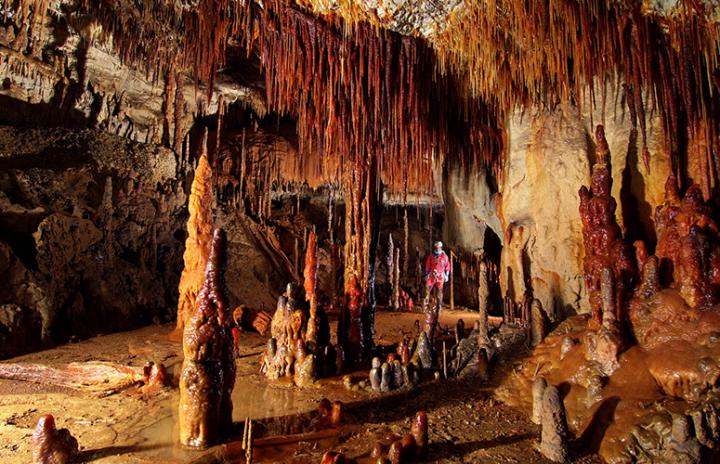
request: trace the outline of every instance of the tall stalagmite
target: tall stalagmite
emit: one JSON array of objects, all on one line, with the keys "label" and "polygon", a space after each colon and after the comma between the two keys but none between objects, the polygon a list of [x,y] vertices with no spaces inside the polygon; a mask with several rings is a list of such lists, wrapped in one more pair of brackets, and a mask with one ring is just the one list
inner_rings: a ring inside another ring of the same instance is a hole
[{"label": "tall stalagmite", "polygon": [[590,191],[584,185],[579,192],[585,254],[583,263],[585,284],[588,292],[592,314],[591,322],[596,329],[602,322],[601,276],[604,269],[609,268],[613,270],[616,292],[616,308],[618,320],[623,320],[623,309],[635,272],[635,263],[630,249],[623,241],[622,233],[616,221],[616,201],[611,195],[612,182],[609,151],[602,126],[598,126],[596,131],[597,145],[597,160],[593,167]]},{"label": "tall stalagmite", "polygon": [[180,380],[179,424],[180,436],[180,443],[185,446],[196,448],[204,448],[217,442],[222,432],[232,425],[232,405],[231,394],[234,386],[236,369],[231,330],[231,317],[223,295],[221,278],[224,249],[224,235],[221,229],[214,229],[208,260],[205,271],[205,279],[194,310],[188,319],[183,332],[183,348],[184,358]]},{"label": "tall stalagmite", "polygon": [[203,283],[204,273],[208,257],[209,246],[212,235],[212,210],[213,202],[212,173],[207,158],[207,133],[203,140],[203,153],[199,159],[192,185],[188,206],[189,214],[187,225],[187,236],[183,258],[184,266],[179,285],[179,293],[177,317],[177,330],[182,330],[188,318],[195,306],[195,301]]},{"label": "tall stalagmite", "polygon": [[317,238],[315,232],[311,231],[309,235],[306,252],[304,275],[304,282],[305,296],[310,308],[305,339],[306,342],[315,344],[317,341],[318,322],[317,315],[317,297],[316,292],[317,270]]}]

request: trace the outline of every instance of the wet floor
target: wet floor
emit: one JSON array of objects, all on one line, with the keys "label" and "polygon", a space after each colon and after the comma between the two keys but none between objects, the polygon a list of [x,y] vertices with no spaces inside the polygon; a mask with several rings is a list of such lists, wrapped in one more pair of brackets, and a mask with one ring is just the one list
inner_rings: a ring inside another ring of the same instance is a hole
[{"label": "wet floor", "polygon": [[[431,422],[429,462],[546,462],[532,449],[538,430],[519,412],[492,400],[492,387],[471,378],[449,382],[431,382],[411,391],[382,395],[345,389],[341,377],[323,380],[314,386],[299,390],[287,381],[269,382],[259,374],[259,357],[266,341],[256,334],[244,333],[242,339],[235,388],[233,394],[235,429],[228,432],[238,441],[200,452],[184,450],[177,446],[177,389],[171,389],[146,397],[135,391],[128,391],[101,398],[66,389],[0,379],[0,459],[5,464],[31,462],[30,438],[38,418],[47,413],[55,414],[58,427],[67,427],[79,441],[84,462],[103,463],[183,463],[246,462],[239,444],[245,417],[254,420],[254,435],[258,441],[253,462],[319,463],[323,452],[330,449],[343,452],[361,462],[369,462],[369,453],[375,441],[388,442],[394,436],[409,432],[411,419],[418,410],[427,410]],[[141,367],[148,361],[164,362],[172,375],[180,371],[180,344],[168,336],[172,327],[154,326],[131,332],[104,336],[13,359],[8,361],[61,365],[71,362],[100,360]],[[418,314],[398,313],[378,313],[378,343],[396,342],[400,330],[411,331]],[[326,398],[345,403],[345,421],[338,430],[316,422],[315,413],[319,399]],[[440,322],[451,327],[461,316],[471,328],[476,313],[458,312],[444,314]]]}]

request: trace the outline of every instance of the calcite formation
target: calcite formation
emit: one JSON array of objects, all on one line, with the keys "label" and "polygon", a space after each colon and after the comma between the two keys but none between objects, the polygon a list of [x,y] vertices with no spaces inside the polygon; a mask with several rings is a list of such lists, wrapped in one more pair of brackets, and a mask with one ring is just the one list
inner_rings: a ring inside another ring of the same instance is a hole
[{"label": "calcite formation", "polygon": [[677,289],[687,303],[692,307],[706,307],[720,303],[720,230],[713,218],[710,206],[703,201],[701,188],[696,184],[690,186],[681,199],[677,186],[677,179],[673,175],[667,179],[665,203],[658,207],[655,214],[658,240],[655,254],[660,262],[660,277],[665,284],[672,282],[672,286]]},{"label": "calcite formation", "polygon": [[622,234],[615,217],[616,201],[611,195],[612,178],[610,172],[608,147],[602,126],[598,126],[596,131],[597,147],[597,160],[593,168],[590,191],[584,186],[579,190],[580,202],[580,211],[583,227],[583,239],[585,247],[585,255],[583,263],[584,278],[589,298],[592,316],[591,320],[596,327],[602,324],[601,276],[604,269],[611,269],[614,275],[616,319],[622,321],[624,317],[623,311],[635,271],[635,265],[632,254],[622,238]]},{"label": "calcite formation", "polygon": [[204,448],[217,442],[221,435],[232,425],[232,404],[231,395],[235,381],[235,359],[230,326],[231,318],[224,299],[221,280],[224,245],[224,237],[221,229],[216,229],[213,234],[205,272],[205,280],[198,296],[195,307],[183,331],[183,349],[184,357],[180,379],[180,398],[179,415],[180,443],[185,446],[195,448]]},{"label": "calcite formation", "polygon": [[541,424],[542,428],[541,437],[541,442],[539,448],[542,454],[553,462],[563,463],[567,461],[568,457],[568,433],[566,419],[565,409],[557,388],[553,385],[548,385],[544,390],[542,399]]},{"label": "calcite formation", "polygon": [[318,314],[317,316],[318,307],[316,291],[317,281],[317,238],[314,230],[309,236],[307,245],[305,261],[304,282],[305,296],[306,300],[309,304],[309,314],[307,324],[306,341],[312,343],[317,343],[318,331]]},{"label": "calcite formation", "polygon": [[33,458],[33,464],[72,464],[76,459],[78,455],[78,442],[71,434],[69,430],[64,428],[60,429],[56,428],[54,416],[50,415],[46,415],[41,417],[32,436]]},{"label": "calcite formation", "polygon": [[[199,159],[191,189],[188,206],[189,216],[187,224],[187,236],[183,258],[184,266],[178,289],[179,293],[177,317],[177,328],[181,330],[194,309],[196,299],[203,284],[204,275],[208,257],[209,247],[213,231],[212,211],[213,195],[212,172],[207,159],[206,148]],[[202,145],[206,147],[207,141],[206,136]]]},{"label": "calcite formation", "polygon": [[279,297],[275,313],[273,316],[270,330],[271,338],[263,355],[261,370],[269,379],[274,380],[283,377],[292,377],[295,384],[302,387],[311,385],[317,378],[338,373],[342,367],[342,360],[337,348],[330,343],[330,330],[326,313],[317,303],[314,293],[317,268],[315,237],[311,234],[312,238],[306,261],[307,265],[305,271],[305,295],[310,307],[304,307],[297,303],[294,284],[288,284],[285,293]]}]

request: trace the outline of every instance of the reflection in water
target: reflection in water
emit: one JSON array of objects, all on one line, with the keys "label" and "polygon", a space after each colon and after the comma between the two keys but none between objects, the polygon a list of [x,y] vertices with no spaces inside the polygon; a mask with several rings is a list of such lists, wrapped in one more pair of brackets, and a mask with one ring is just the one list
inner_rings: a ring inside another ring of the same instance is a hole
[{"label": "reflection in water", "polygon": [[249,417],[254,420],[270,417],[313,411],[314,406],[308,399],[308,395],[297,389],[292,387],[292,383],[282,384],[258,383],[238,378],[232,397],[233,403],[233,419],[237,422]]}]

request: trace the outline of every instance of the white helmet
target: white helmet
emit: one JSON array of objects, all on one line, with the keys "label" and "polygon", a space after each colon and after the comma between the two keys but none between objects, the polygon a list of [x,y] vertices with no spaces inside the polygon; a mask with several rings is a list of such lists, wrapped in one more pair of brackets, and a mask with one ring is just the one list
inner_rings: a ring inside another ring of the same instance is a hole
[{"label": "white helmet", "polygon": [[441,248],[443,247],[443,243],[440,241],[436,241],[434,244],[434,248]]}]

